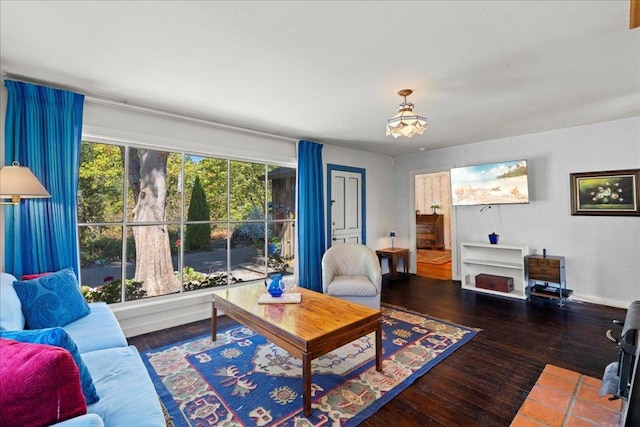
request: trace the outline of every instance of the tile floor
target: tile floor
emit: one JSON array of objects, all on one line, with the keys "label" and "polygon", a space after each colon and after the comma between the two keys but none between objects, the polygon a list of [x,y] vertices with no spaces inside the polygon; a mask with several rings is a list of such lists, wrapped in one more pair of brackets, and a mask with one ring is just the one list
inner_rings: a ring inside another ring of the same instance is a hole
[{"label": "tile floor", "polygon": [[619,426],[620,421],[622,404],[622,400],[609,401],[607,396],[601,398],[598,396],[601,380],[551,365],[547,365],[511,424],[511,427],[537,427],[546,426],[569,427]]}]

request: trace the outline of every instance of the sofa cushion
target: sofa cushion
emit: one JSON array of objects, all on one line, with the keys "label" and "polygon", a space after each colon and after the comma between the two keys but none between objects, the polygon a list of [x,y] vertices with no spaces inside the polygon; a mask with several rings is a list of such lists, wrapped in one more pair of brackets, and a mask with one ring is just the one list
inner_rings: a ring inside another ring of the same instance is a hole
[{"label": "sofa cushion", "polygon": [[97,402],[99,398],[90,373],[79,352],[76,345],[69,335],[60,327],[55,328],[17,331],[0,331],[0,337],[3,338],[28,343],[34,343],[51,345],[65,349],[70,353],[80,372],[82,391],[88,404]]},{"label": "sofa cushion", "polygon": [[158,395],[141,358],[136,348],[132,346],[93,351],[82,355],[92,375],[97,390],[101,397],[100,401],[88,406],[88,412],[97,414],[103,419],[105,426],[122,426],[151,427],[164,426],[165,422]]},{"label": "sofa cushion", "polygon": [[108,305],[103,302],[89,304],[91,314],[66,325],[63,328],[71,337],[78,347],[79,351],[83,354],[87,352],[114,347],[126,347],[128,344],[124,334],[115,316]]},{"label": "sofa cushion", "polygon": [[96,414],[89,413],[58,423],[54,424],[53,426],[58,427],[104,427],[104,421]]},{"label": "sofa cushion", "polygon": [[0,424],[5,425],[4,421],[16,426],[41,426],[50,425],[86,413],[87,408],[81,389],[78,369],[69,352],[61,348],[47,345],[24,343],[6,339],[0,339],[0,401]]},{"label": "sofa cushion", "polygon": [[13,275],[2,272],[0,274],[0,330],[20,330],[24,329],[25,320],[22,312],[20,300],[13,286],[16,279]]},{"label": "sofa cushion", "polygon": [[61,326],[88,315],[90,311],[88,305],[81,292],[74,272],[71,268],[31,280],[14,282],[13,286],[21,302],[22,310],[26,320],[27,327],[31,329],[47,328]]}]

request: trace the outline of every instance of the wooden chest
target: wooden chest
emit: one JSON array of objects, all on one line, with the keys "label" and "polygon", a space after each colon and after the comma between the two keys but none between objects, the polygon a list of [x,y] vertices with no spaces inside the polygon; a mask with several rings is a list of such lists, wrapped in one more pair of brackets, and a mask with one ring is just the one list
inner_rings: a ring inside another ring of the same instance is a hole
[{"label": "wooden chest", "polygon": [[513,278],[504,276],[493,275],[487,274],[477,274],[475,278],[476,287],[491,290],[503,292],[508,293],[514,290]]}]

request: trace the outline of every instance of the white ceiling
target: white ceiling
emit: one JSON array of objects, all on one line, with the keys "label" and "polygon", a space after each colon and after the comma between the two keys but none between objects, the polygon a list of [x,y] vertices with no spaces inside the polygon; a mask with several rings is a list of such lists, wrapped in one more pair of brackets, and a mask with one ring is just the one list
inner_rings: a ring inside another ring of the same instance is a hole
[{"label": "white ceiling", "polygon": [[[72,1],[0,1],[0,60],[4,76],[54,85],[98,97],[156,108],[298,139],[302,138],[390,155],[463,144],[640,115],[640,29],[629,30],[629,1],[442,1],[272,2]],[[429,129],[423,136],[395,139],[385,135],[385,124],[401,101],[396,91],[411,87],[415,111],[427,117]]]}]

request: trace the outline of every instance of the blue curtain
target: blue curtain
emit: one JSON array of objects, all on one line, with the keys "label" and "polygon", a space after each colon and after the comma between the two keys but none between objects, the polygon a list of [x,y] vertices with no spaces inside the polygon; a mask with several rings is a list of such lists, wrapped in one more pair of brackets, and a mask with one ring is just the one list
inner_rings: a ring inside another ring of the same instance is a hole
[{"label": "blue curtain", "polygon": [[297,172],[298,182],[298,257],[297,261],[298,267],[298,279],[300,286],[322,293],[322,283],[321,260],[326,248],[325,239],[323,170],[322,151],[323,145],[309,141],[298,141],[298,168]]},{"label": "blue curtain", "polygon": [[23,274],[28,274],[59,270],[70,266],[78,276],[77,195],[79,158],[81,140],[84,96],[76,93],[20,82],[5,80],[8,96],[5,123],[5,161],[7,165],[15,161],[29,168],[51,194],[51,199],[26,199],[17,206],[5,208],[5,270],[19,278]]}]

